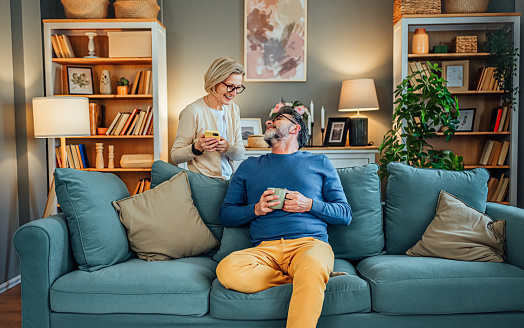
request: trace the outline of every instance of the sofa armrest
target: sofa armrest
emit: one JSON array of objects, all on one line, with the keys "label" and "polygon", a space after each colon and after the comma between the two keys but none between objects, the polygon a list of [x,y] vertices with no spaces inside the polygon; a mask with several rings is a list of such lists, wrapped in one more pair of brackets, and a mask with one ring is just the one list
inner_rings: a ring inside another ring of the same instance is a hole
[{"label": "sofa armrest", "polygon": [[506,235],[507,257],[507,262],[524,270],[524,209],[511,206],[488,202],[486,210],[486,214],[496,220],[506,220]]},{"label": "sofa armrest", "polygon": [[18,229],[14,237],[14,244],[20,260],[21,268],[22,303],[22,323],[24,328],[33,327],[50,327],[50,287],[57,278],[75,269],[76,265],[72,253],[67,223],[64,214],[59,214],[27,223]]}]

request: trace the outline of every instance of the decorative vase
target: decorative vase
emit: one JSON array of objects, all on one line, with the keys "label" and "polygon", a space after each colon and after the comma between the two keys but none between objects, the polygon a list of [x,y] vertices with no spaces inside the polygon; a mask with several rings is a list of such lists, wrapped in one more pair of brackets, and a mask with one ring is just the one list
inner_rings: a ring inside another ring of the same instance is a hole
[{"label": "decorative vase", "polygon": [[111,93],[111,86],[110,75],[108,70],[103,70],[101,71],[100,80],[100,94],[106,95],[110,95]]},{"label": "decorative vase", "polygon": [[103,143],[96,143],[96,167],[97,169],[101,169],[104,168],[103,149]]},{"label": "decorative vase", "polygon": [[128,93],[128,86],[126,85],[122,86],[117,86],[117,94],[120,95],[127,95]]},{"label": "decorative vase", "polygon": [[415,54],[425,54],[429,53],[429,40],[428,35],[425,28],[417,28],[413,37],[412,48],[412,53]]}]

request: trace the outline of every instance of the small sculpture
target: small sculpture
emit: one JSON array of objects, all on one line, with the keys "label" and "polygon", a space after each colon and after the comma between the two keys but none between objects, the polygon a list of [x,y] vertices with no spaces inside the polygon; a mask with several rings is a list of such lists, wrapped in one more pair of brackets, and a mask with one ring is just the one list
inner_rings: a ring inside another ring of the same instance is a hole
[{"label": "small sculpture", "polygon": [[114,169],[114,145],[109,145],[108,148],[109,153],[108,156],[109,160],[108,161],[108,168],[112,169],[113,167]]}]

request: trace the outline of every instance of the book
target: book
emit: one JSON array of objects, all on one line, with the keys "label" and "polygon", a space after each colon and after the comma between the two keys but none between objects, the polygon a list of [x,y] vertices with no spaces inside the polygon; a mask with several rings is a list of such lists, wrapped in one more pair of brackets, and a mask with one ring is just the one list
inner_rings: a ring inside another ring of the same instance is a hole
[{"label": "book", "polygon": [[145,183],[145,179],[140,179],[140,186],[138,192],[138,193],[142,193],[144,191]]},{"label": "book", "polygon": [[57,43],[56,35],[52,35],[51,37],[51,41],[53,49],[57,58],[62,58],[62,56],[63,56]]},{"label": "book", "polygon": [[485,68],[481,67],[479,69],[478,67],[477,73],[475,77],[475,79],[472,86],[472,90],[479,90],[479,85]]},{"label": "book", "polygon": [[56,167],[57,166],[59,168],[64,168],[63,164],[62,163],[61,152],[60,147],[55,147]]},{"label": "book", "polygon": [[508,107],[508,109],[504,124],[503,131],[504,132],[508,132],[509,130],[509,126],[511,114],[511,108]]},{"label": "book", "polygon": [[504,173],[503,173],[500,178],[496,188],[494,192],[493,191],[492,199],[491,197],[490,201],[496,201],[497,197],[498,199],[498,194],[499,194],[502,187],[505,175]]},{"label": "book", "polygon": [[62,51],[63,57],[66,58],[70,58],[70,55],[68,51],[67,46],[62,35],[57,35],[57,41]]},{"label": "book", "polygon": [[109,127],[106,133],[106,135],[111,135],[114,128],[117,125],[122,114],[121,112],[118,112],[113,121]]},{"label": "book", "polygon": [[145,88],[145,79],[146,71],[142,71],[141,74],[140,80],[139,82],[137,94],[144,94]]},{"label": "book", "polygon": [[122,130],[128,119],[131,114],[130,112],[122,112],[118,124],[113,130],[111,134],[112,135],[120,135],[120,133]]},{"label": "book", "polygon": [[148,106],[148,115],[147,119],[142,135],[148,135],[149,133],[150,128],[153,124],[152,121],[153,111],[151,106]]},{"label": "book", "polygon": [[139,180],[133,192],[132,194],[131,192],[131,196],[136,195],[138,192],[140,188],[141,182],[140,180]]},{"label": "book", "polygon": [[487,165],[489,157],[491,153],[492,148],[494,144],[494,141],[492,140],[487,140],[484,147],[483,151],[479,160],[479,165]]},{"label": "book", "polygon": [[488,187],[487,201],[490,201],[499,181],[497,178],[493,177],[492,176],[489,180],[487,185]]},{"label": "book", "polygon": [[500,125],[501,117],[502,113],[502,109],[500,107],[497,112],[497,115],[494,128],[492,131],[495,132],[497,132]]},{"label": "book", "polygon": [[489,67],[486,69],[485,78],[483,82],[482,89],[480,90],[484,91],[488,91],[490,86],[492,82],[493,76],[493,68],[491,67]]},{"label": "book", "polygon": [[84,168],[88,168],[90,167],[88,158],[86,149],[85,144],[80,144],[78,145],[80,152],[83,165]]},{"label": "book", "polygon": [[151,82],[151,71],[148,70],[144,72],[147,74],[145,74],[146,76],[144,84],[144,94],[151,94],[150,86]]},{"label": "book", "polygon": [[77,168],[76,164],[74,160],[74,157],[72,153],[71,147],[70,145],[66,145],[66,153],[67,157],[68,165],[70,168]]},{"label": "book", "polygon": [[141,109],[135,108],[128,118],[127,119],[122,129],[118,134],[121,135],[125,135],[127,131],[127,130],[132,122],[136,115],[136,113]]},{"label": "book", "polygon": [[481,76],[476,89],[477,91],[481,91],[485,80],[487,71],[487,67],[482,67],[482,69]]},{"label": "book", "polygon": [[145,179],[145,182],[144,191],[150,190],[151,182],[151,180],[149,179]]},{"label": "book", "polygon": [[142,110],[139,109],[134,116],[131,123],[127,129],[125,133],[125,135],[132,135],[132,133],[134,130],[138,121],[139,115]]},{"label": "book", "polygon": [[130,93],[131,94],[137,94],[138,88],[139,83],[141,75],[141,71],[138,71],[136,74],[135,79],[132,85],[132,89]]},{"label": "book", "polygon": [[508,110],[508,106],[503,106],[500,122],[499,126],[496,132],[502,132],[503,130],[504,125],[506,118]]},{"label": "book", "polygon": [[62,35],[63,43],[65,47],[68,57],[69,58],[75,58],[75,55],[72,47],[68,37],[66,36],[68,35]]},{"label": "book", "polygon": [[504,165],[509,150],[510,142],[508,141],[504,141],[502,148],[497,161],[497,165]]},{"label": "book", "polygon": [[499,185],[501,185],[500,189],[498,188],[499,190],[494,201],[498,202],[502,202],[503,201],[508,190],[509,184],[509,178],[505,177],[504,179],[501,178]]},{"label": "book", "polygon": [[494,108],[492,112],[492,115],[490,120],[489,129],[488,131],[491,132],[496,131],[495,128],[497,119],[499,114],[499,110],[502,111],[502,109],[500,108]]},{"label": "book", "polygon": [[143,126],[145,115],[146,117],[146,111],[140,111],[140,113],[138,115],[137,122],[134,129],[132,133],[134,135],[140,135],[141,130]]},{"label": "book", "polygon": [[77,158],[79,166],[80,169],[84,169],[84,167],[81,155],[78,144],[76,144],[72,146],[74,151],[75,158]]},{"label": "book", "polygon": [[497,165],[498,158],[499,158],[503,143],[499,141],[495,141],[495,143],[493,147],[490,155],[488,159],[488,165],[494,166]]}]

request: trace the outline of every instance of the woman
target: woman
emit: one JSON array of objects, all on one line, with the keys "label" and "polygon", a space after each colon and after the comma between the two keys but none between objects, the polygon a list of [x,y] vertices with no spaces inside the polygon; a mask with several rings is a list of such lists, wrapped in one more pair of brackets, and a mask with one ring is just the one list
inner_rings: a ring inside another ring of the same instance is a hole
[{"label": "woman", "polygon": [[[239,107],[231,101],[246,88],[242,84],[245,73],[243,66],[230,57],[221,57],[212,63],[204,77],[206,95],[189,105],[180,113],[177,134],[171,152],[171,158],[175,164],[188,162],[188,169],[194,172],[200,173],[213,178],[229,179],[233,171],[233,160],[241,160],[245,150],[242,140],[241,133]],[[218,131],[220,136],[220,140],[213,138],[205,138],[205,130]]]}]

